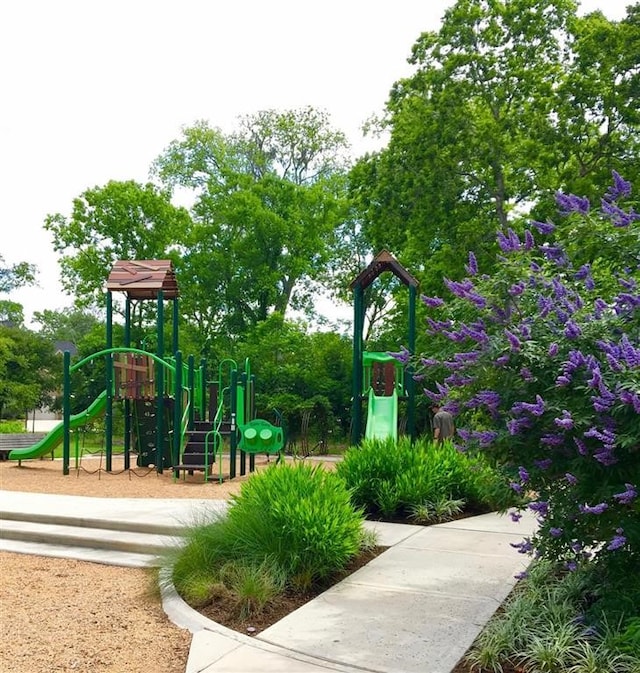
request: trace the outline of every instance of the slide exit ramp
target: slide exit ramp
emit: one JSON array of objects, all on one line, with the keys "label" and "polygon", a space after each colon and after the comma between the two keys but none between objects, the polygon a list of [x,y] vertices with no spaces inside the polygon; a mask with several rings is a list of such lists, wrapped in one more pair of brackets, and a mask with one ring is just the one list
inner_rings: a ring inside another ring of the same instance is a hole
[{"label": "slide exit ramp", "polygon": [[[42,439],[29,447],[18,449],[13,449],[8,455],[8,460],[18,460],[38,458],[49,453],[63,441],[64,437],[64,423],[62,420]],[[103,391],[87,409],[71,416],[70,419],[70,425],[72,429],[79,427],[93,420],[105,411],[106,403],[106,391]]]},{"label": "slide exit ramp", "polygon": [[390,396],[376,396],[372,388],[369,388],[368,404],[365,439],[385,439],[390,438],[397,442],[398,433],[397,429],[398,409],[398,396],[395,390]]}]

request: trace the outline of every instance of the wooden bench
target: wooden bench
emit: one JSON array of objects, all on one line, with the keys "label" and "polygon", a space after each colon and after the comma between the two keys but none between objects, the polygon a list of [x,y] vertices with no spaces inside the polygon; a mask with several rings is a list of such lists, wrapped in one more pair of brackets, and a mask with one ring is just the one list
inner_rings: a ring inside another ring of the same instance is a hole
[{"label": "wooden bench", "polygon": [[7,460],[10,452],[15,449],[27,448],[38,442],[45,437],[48,433],[43,433],[14,433],[0,434],[0,460]]}]

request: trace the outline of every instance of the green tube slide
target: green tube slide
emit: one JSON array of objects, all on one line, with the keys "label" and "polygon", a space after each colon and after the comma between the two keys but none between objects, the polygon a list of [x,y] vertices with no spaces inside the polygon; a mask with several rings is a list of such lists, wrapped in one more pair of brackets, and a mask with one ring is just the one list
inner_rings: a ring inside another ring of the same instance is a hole
[{"label": "green tube slide", "polygon": [[[12,449],[8,455],[8,460],[19,460],[36,458],[49,453],[59,445],[64,440],[64,422],[60,422],[43,438],[31,446],[21,449]],[[70,425],[72,429],[79,427],[91,421],[104,412],[106,405],[106,391],[103,391],[86,410],[70,416]]]},{"label": "green tube slide", "polygon": [[376,396],[372,388],[369,389],[366,429],[365,434],[366,439],[382,439],[391,438],[397,442],[398,395],[395,389],[391,396]]}]

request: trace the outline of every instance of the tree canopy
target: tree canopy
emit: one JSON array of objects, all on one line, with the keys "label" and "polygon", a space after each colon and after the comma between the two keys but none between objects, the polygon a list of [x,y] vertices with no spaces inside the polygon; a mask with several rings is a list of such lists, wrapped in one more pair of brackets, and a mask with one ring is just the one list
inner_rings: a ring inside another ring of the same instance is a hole
[{"label": "tree canopy", "polygon": [[443,277],[458,278],[463,276],[467,250],[473,249],[481,263],[493,263],[495,233],[535,207],[541,219],[553,211],[553,192],[557,188],[591,197],[605,189],[612,168],[633,180],[639,173],[638,95],[639,91],[638,50],[628,48],[640,39],[637,3],[622,22],[610,22],[599,13],[579,18],[572,0],[459,0],[446,12],[439,32],[424,32],[415,43],[409,60],[416,68],[412,75],[394,84],[381,125],[391,133],[387,148],[361,159],[352,174],[354,194],[362,208],[365,231],[373,248],[387,247],[420,278],[425,292],[440,292]]}]

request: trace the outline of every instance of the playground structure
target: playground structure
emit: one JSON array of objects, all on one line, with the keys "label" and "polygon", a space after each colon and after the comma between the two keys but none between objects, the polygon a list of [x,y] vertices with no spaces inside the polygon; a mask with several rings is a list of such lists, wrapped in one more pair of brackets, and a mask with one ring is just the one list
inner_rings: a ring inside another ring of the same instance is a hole
[{"label": "playground structure", "polygon": [[[112,472],[114,403],[121,404],[124,419],[123,446],[125,471],[131,469],[131,455],[135,453],[137,466],[155,469],[158,473],[171,469],[176,480],[186,473],[203,472],[206,481],[212,476],[217,462],[217,480],[223,480],[222,453],[228,447],[230,480],[237,475],[255,470],[255,454],[282,455],[286,441],[283,427],[255,417],[255,382],[247,360],[242,372],[233,360],[223,360],[219,365],[216,381],[208,381],[206,361],[196,364],[192,355],[184,363],[178,345],[178,288],[171,261],[166,260],[116,261],[106,284],[106,348],[71,365],[69,351],[64,352],[63,420],[50,432],[30,446],[19,445],[3,451],[10,461],[36,458],[50,453],[63,443],[63,474],[69,474],[71,457],[71,432],[104,415],[104,453],[107,472]],[[399,420],[399,402],[406,402],[406,433],[415,441],[415,387],[411,371],[387,353],[363,351],[363,333],[365,313],[364,292],[382,273],[391,272],[409,289],[408,350],[415,351],[415,304],[418,282],[384,249],[350,284],[354,294],[353,386],[351,442],[356,447],[363,438],[363,401],[367,410],[364,438],[396,439],[405,419]],[[105,363],[105,388],[85,410],[71,414],[71,374],[102,357]],[[131,318],[133,310],[140,301],[156,301],[156,353],[132,346]],[[113,292],[125,293],[124,346],[113,346]],[[171,355],[165,355],[164,301],[173,301],[172,340]],[[302,456],[309,455],[308,438],[309,412],[302,422]],[[326,441],[322,437],[316,447],[325,453]],[[78,466],[78,445],[76,441],[75,460]]]},{"label": "playground structure", "polygon": [[408,318],[408,351],[415,352],[415,311],[418,282],[388,251],[382,250],[372,261],[352,282],[350,286],[354,293],[353,375],[352,427],[351,442],[356,447],[363,439],[362,423],[363,415],[363,402],[367,401],[367,416],[364,437],[380,439],[391,438],[396,440],[398,436],[398,401],[405,401],[407,409],[406,431],[412,442],[416,440],[415,419],[415,384],[410,369],[405,370],[404,365],[386,353],[363,351],[363,335],[365,314],[364,291],[384,272],[392,272],[409,289]]},{"label": "playground structure", "polygon": [[[202,360],[197,367],[192,355],[184,363],[178,345],[178,289],[172,265],[168,260],[117,261],[108,277],[106,307],[107,321],[106,348],[71,365],[69,351],[64,352],[63,419],[53,430],[31,446],[15,448],[8,453],[9,461],[36,458],[49,453],[63,443],[63,474],[69,474],[71,455],[71,431],[104,415],[106,472],[112,472],[114,403],[122,404],[124,423],[124,469],[131,470],[131,454],[136,453],[138,466],[152,468],[159,473],[172,468],[175,480],[183,473],[203,472],[206,481],[212,475],[217,461],[218,479],[222,481],[222,451],[229,447],[229,478],[244,474],[255,469],[256,453],[281,454],[284,446],[283,430],[262,419],[255,419],[255,382],[247,360],[242,373],[234,361],[225,360],[219,364],[217,380],[208,382],[206,363]],[[71,374],[96,360],[105,360],[105,389],[86,410],[71,415]],[[136,302],[156,300],[156,353],[131,346],[131,314]],[[125,315],[124,346],[113,347],[113,312],[112,295],[114,291],[125,292]],[[164,336],[164,302],[173,301],[172,355],[165,355]],[[78,448],[76,443],[76,468],[78,460]]]}]

